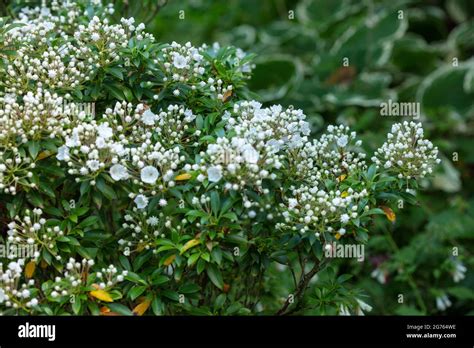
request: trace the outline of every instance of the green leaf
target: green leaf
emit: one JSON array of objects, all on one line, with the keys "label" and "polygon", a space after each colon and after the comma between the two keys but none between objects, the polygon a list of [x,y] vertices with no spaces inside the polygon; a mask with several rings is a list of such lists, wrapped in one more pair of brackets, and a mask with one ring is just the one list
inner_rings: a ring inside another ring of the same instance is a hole
[{"label": "green leaf", "polygon": [[169,278],[167,276],[161,275],[157,275],[159,276],[155,276],[152,281],[152,285],[157,286],[165,283],[169,281]]},{"label": "green leaf", "polygon": [[200,287],[196,284],[190,283],[186,283],[188,284],[185,284],[179,288],[179,292],[183,294],[195,293],[199,291],[200,289]]},{"label": "green leaf", "polygon": [[109,73],[114,76],[121,80],[123,80],[123,76],[122,69],[115,67],[109,67],[104,70],[108,73]]},{"label": "green leaf", "polygon": [[212,210],[216,215],[219,211],[220,207],[220,197],[218,192],[216,191],[212,191],[210,195],[211,201],[211,208]]},{"label": "green leaf", "polygon": [[372,164],[369,168],[367,172],[367,180],[371,182],[372,182],[374,178],[376,173],[376,169],[377,169],[375,164]]},{"label": "green leaf", "polygon": [[134,261],[133,262],[133,267],[134,271],[138,271],[142,267],[144,263],[150,259],[152,255],[152,250],[145,252],[136,257]]},{"label": "green leaf", "polygon": [[447,290],[450,294],[457,298],[461,300],[474,300],[474,294],[473,290],[465,287],[462,287],[458,286],[460,287],[456,287],[448,288]]},{"label": "green leaf", "polygon": [[126,274],[125,279],[134,283],[138,283],[145,284],[146,286],[147,282],[145,280],[140,277],[141,276],[135,273],[129,271],[127,275]]},{"label": "green leaf", "polygon": [[215,286],[222,290],[224,285],[222,275],[220,271],[215,264],[208,264],[206,271],[209,278]]},{"label": "green leaf", "polygon": [[28,150],[32,158],[32,159],[36,159],[37,156],[40,149],[40,146],[39,142],[35,141],[29,141],[28,144]]},{"label": "green leaf", "polygon": [[155,297],[152,302],[151,306],[152,306],[153,313],[158,316],[159,315],[163,315],[164,313],[164,305],[160,298],[156,297]]},{"label": "green leaf", "polygon": [[109,83],[104,84],[104,86],[110,93],[113,97],[122,101],[125,99],[123,94],[121,88]]},{"label": "green leaf", "polygon": [[130,271],[132,270],[132,267],[128,259],[128,258],[123,255],[120,255],[119,258],[120,263],[125,270]]},{"label": "green leaf", "polygon": [[81,196],[82,196],[89,192],[90,188],[90,182],[88,181],[84,181],[83,183],[82,181],[80,188],[80,192]]},{"label": "green leaf", "polygon": [[108,303],[107,306],[111,311],[127,316],[133,316],[133,313],[129,308],[122,304],[116,303]]},{"label": "green leaf", "polygon": [[221,265],[222,257],[222,250],[218,247],[216,247],[212,249],[211,254],[212,260],[216,262],[219,265]]},{"label": "green leaf", "polygon": [[147,286],[134,286],[130,291],[128,294],[128,296],[132,299],[130,300],[134,300],[140,296],[147,288]]},{"label": "green leaf", "polygon": [[163,290],[162,293],[162,295],[174,301],[178,301],[179,299],[179,295],[176,291],[168,290]]},{"label": "green leaf", "polygon": [[471,85],[467,83],[467,77],[472,76],[472,72],[474,68],[474,58],[469,61],[464,63],[459,63],[459,66],[455,67],[448,65],[444,65],[425,78],[419,88],[417,95],[417,100],[421,100],[423,110],[433,117],[439,117],[432,111],[449,109],[455,111],[461,115],[465,115],[473,111],[474,90]]},{"label": "green leaf", "polygon": [[74,314],[79,315],[81,310],[81,300],[77,298],[77,296],[76,295],[75,300],[72,304],[72,307]]},{"label": "green leaf", "polygon": [[108,186],[102,178],[98,178],[96,182],[96,186],[98,189],[107,199],[112,200],[117,198],[117,197],[114,190],[109,186]]},{"label": "green leaf", "polygon": [[77,228],[82,229],[86,227],[92,226],[93,225],[98,222],[99,218],[98,216],[90,216],[80,222],[77,226]]},{"label": "green leaf", "polygon": [[200,254],[199,252],[197,253],[195,253],[191,255],[188,259],[187,264],[188,266],[192,266],[199,258]]},{"label": "green leaf", "polygon": [[252,78],[249,82],[249,88],[257,93],[263,102],[279,99],[285,96],[289,91],[297,86],[301,83],[303,76],[303,67],[297,58],[283,55],[273,55],[271,56],[261,56],[256,62],[256,67],[252,74]]}]

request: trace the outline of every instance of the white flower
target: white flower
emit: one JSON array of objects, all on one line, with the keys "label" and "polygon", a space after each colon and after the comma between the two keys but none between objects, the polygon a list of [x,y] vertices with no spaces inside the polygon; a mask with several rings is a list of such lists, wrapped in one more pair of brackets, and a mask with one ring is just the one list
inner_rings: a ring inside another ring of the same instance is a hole
[{"label": "white flower", "polygon": [[247,163],[254,164],[258,162],[259,158],[259,154],[252,145],[248,144],[247,144],[242,147],[242,155],[244,159]]},{"label": "white flower", "polygon": [[115,143],[111,145],[110,148],[112,151],[113,152],[119,156],[124,156],[126,153],[127,152],[122,144],[118,143]]},{"label": "white flower", "polygon": [[363,315],[363,313],[362,311],[370,312],[372,310],[372,306],[371,306],[363,301],[359,299],[356,299],[357,302],[359,306],[360,310],[360,312],[359,313]]},{"label": "white flower", "polygon": [[222,173],[220,168],[215,166],[213,166],[207,169],[208,180],[211,182],[218,182],[222,177]]},{"label": "white flower", "polygon": [[4,290],[0,288],[0,304],[4,302],[6,298]]},{"label": "white flower", "polygon": [[100,162],[96,160],[90,160],[86,162],[87,165],[91,171],[97,171],[100,167]]},{"label": "white flower", "polygon": [[348,214],[345,214],[341,215],[340,219],[343,224],[346,224],[349,220],[350,218]]},{"label": "white flower", "polygon": [[341,304],[339,310],[339,315],[342,316],[349,316],[351,315],[348,308],[345,305]]},{"label": "white flower", "polygon": [[141,169],[141,179],[144,183],[151,184],[155,184],[156,180],[158,179],[159,173],[157,169],[155,167],[151,166],[147,166]]},{"label": "white flower", "polygon": [[14,262],[10,262],[8,266],[8,269],[12,271],[17,273],[21,273],[22,270],[20,265],[18,264],[20,263]]},{"label": "white flower", "polygon": [[467,268],[460,262],[456,262],[454,272],[452,272],[454,282],[456,282],[457,283],[465,278],[465,274],[467,270]]},{"label": "white flower", "polygon": [[77,132],[78,131],[73,131],[73,133],[71,137],[68,137],[67,136],[65,145],[68,147],[75,147],[80,146],[81,143],[80,142],[79,136]]},{"label": "white flower", "polygon": [[378,282],[382,284],[385,284],[387,279],[384,271],[379,268],[375,268],[371,273],[371,277],[377,279]]},{"label": "white flower", "polygon": [[98,41],[100,39],[100,35],[98,33],[94,33],[91,35],[91,39],[94,41]]},{"label": "white flower", "polygon": [[175,54],[174,57],[173,61],[173,65],[178,69],[182,69],[186,67],[187,66],[187,62],[186,58],[179,54]]},{"label": "white flower", "polygon": [[337,145],[340,147],[344,147],[346,146],[348,142],[348,138],[347,135],[344,135],[340,136],[337,140]]},{"label": "white flower", "polygon": [[101,137],[105,139],[111,138],[113,136],[113,132],[112,128],[110,128],[107,122],[100,124],[97,128],[97,132],[99,135]]},{"label": "white flower", "polygon": [[436,298],[436,306],[438,310],[443,311],[445,310],[452,305],[452,304],[447,295],[443,294],[443,295]]},{"label": "white flower", "polygon": [[99,137],[98,136],[95,143],[98,149],[102,149],[106,147],[106,143],[104,139],[105,138]]},{"label": "white flower", "polygon": [[289,206],[290,210],[291,209],[295,208],[298,204],[298,203],[297,199],[291,198],[288,200]]},{"label": "white flower", "polygon": [[148,204],[148,198],[145,196],[141,194],[140,194],[135,197],[134,201],[138,209],[144,209]]},{"label": "white flower", "polygon": [[57,159],[61,161],[68,160],[69,160],[69,148],[66,146],[64,145],[58,148],[58,152],[56,156]]},{"label": "white flower", "polygon": [[157,226],[159,222],[159,220],[156,216],[152,216],[147,219],[147,223],[151,226]]},{"label": "white flower", "polygon": [[192,110],[188,109],[186,109],[184,113],[185,116],[184,121],[188,123],[193,121],[196,117],[197,116],[193,114]]},{"label": "white flower", "polygon": [[146,125],[150,125],[148,126],[154,125],[155,121],[156,121],[157,115],[153,113],[150,109],[148,109],[143,113],[142,118],[142,122]]},{"label": "white flower", "polygon": [[110,174],[113,180],[117,181],[128,178],[128,173],[126,167],[120,164],[114,164],[110,169]]}]

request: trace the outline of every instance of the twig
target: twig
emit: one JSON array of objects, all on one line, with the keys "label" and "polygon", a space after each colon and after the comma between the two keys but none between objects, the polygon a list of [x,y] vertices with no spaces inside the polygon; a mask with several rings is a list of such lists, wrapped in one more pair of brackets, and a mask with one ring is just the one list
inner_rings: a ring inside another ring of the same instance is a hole
[{"label": "twig", "polygon": [[[325,267],[328,262],[328,259],[324,259],[321,261],[316,262],[312,269],[308,273],[304,274],[304,269],[296,290],[295,295],[297,302],[297,308],[299,308],[301,300],[308,285],[311,279],[320,271]],[[290,304],[290,299],[289,296],[281,308],[276,314],[279,315],[285,315],[288,308]]]}]

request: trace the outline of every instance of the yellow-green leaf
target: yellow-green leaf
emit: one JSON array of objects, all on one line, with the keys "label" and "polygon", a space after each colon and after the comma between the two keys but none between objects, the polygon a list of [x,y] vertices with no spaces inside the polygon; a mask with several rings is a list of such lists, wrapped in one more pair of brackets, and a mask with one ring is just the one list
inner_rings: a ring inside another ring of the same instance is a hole
[{"label": "yellow-green leaf", "polygon": [[37,160],[41,160],[50,156],[51,156],[52,153],[50,151],[46,150],[47,151],[44,151],[40,153],[39,154],[37,158]]},{"label": "yellow-green leaf", "polygon": [[167,258],[165,260],[163,264],[165,265],[163,266],[170,266],[168,265],[172,264],[176,257],[176,255],[172,255]]},{"label": "yellow-green leaf", "polygon": [[175,180],[178,181],[183,181],[188,180],[192,177],[191,174],[187,173],[182,173],[184,174],[181,174],[175,177]]},{"label": "yellow-green leaf", "polygon": [[224,94],[222,98],[222,101],[225,102],[232,96],[232,90],[227,90]]},{"label": "yellow-green leaf", "polygon": [[113,300],[109,293],[104,290],[98,289],[100,290],[96,290],[90,291],[90,295],[102,301],[107,302],[113,302]]},{"label": "yellow-green leaf", "polygon": [[192,239],[189,241],[181,248],[180,253],[181,254],[182,254],[191,248],[201,243],[199,239]]},{"label": "yellow-green leaf", "polygon": [[147,299],[146,299],[143,301],[134,308],[133,311],[134,315],[142,316],[147,310],[149,307],[151,303],[151,301]]},{"label": "yellow-green leaf", "polygon": [[25,267],[25,274],[26,278],[32,278],[33,274],[34,274],[36,266],[36,262],[34,261],[30,261]]},{"label": "yellow-green leaf", "polygon": [[396,215],[391,208],[390,208],[386,206],[380,206],[380,207],[384,212],[386,216],[389,221],[394,222],[396,219]]},{"label": "yellow-green leaf", "polygon": [[347,174],[344,174],[340,175],[337,179],[338,182],[342,182],[343,181],[347,178]]}]

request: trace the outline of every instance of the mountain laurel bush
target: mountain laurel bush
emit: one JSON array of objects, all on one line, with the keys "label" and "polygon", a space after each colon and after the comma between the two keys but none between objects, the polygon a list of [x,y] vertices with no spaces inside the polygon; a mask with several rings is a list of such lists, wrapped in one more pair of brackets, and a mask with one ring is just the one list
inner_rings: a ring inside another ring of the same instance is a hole
[{"label": "mountain laurel bush", "polygon": [[[387,202],[394,196],[407,201],[413,200],[419,179],[431,174],[439,161],[437,148],[424,137],[422,125],[411,121],[393,125],[385,143],[369,158],[356,134],[344,125],[331,125],[319,138],[315,138],[302,110],[276,105],[264,107],[245,85],[253,70],[252,56],[235,47],[160,43],[132,18],[113,23],[108,19],[114,9],[97,1],[57,1],[47,7],[23,8],[15,19],[3,18],[0,28],[0,212],[0,232],[8,252],[0,258],[0,311],[4,314],[156,315],[187,314],[290,314],[305,309],[304,293],[310,281],[332,261],[325,254],[336,242],[342,244],[365,243],[370,236],[370,225],[376,215],[385,215],[391,222],[395,217]],[[261,302],[262,296],[271,296],[271,282],[266,271],[278,263],[295,280],[293,292],[272,307]],[[333,301],[338,314],[360,314],[371,309],[358,295],[349,292]],[[14,250],[31,250],[26,256]]]}]

